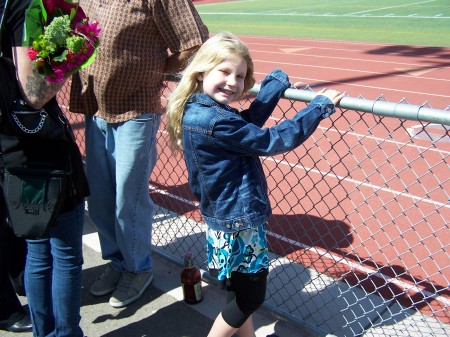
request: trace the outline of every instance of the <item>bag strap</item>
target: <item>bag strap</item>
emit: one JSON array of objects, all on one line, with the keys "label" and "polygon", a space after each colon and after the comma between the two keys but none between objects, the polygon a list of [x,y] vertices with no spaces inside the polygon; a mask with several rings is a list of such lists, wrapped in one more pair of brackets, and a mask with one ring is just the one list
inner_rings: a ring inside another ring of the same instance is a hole
[{"label": "bag strap", "polygon": [[1,48],[1,41],[3,33],[4,28],[6,23],[6,14],[8,10],[9,6],[11,2],[10,0],[5,0],[4,9],[2,15],[0,19],[0,56],[4,55],[3,54],[3,52]]},{"label": "bag strap", "polygon": [[[11,2],[10,0],[5,0],[4,7],[2,14],[0,18],[0,57],[2,57],[3,56],[2,43],[1,44],[4,28],[6,24],[6,14],[9,8],[9,6]],[[5,165],[3,159],[3,153],[2,148],[0,142],[0,177],[2,177],[4,173],[4,169]],[[1,120],[1,113],[0,115],[0,122]]]}]

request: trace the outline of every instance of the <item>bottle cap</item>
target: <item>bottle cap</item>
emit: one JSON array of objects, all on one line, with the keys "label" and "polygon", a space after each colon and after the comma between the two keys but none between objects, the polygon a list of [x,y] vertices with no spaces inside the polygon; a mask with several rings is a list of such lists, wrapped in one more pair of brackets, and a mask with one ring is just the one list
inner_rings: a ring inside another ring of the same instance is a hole
[{"label": "bottle cap", "polygon": [[188,269],[192,268],[194,263],[193,262],[193,256],[192,252],[186,252],[184,258],[184,262],[185,268],[189,268]]}]

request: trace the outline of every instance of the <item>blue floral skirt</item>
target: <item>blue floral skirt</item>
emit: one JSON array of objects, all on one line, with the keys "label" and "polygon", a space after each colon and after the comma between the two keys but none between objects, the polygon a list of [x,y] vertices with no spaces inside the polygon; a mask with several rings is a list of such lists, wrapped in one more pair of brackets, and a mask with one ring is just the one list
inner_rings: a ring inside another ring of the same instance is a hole
[{"label": "blue floral skirt", "polygon": [[218,280],[222,281],[230,278],[233,271],[244,273],[256,273],[268,268],[269,264],[268,253],[268,249],[265,224],[253,229],[230,233],[226,233],[208,228],[206,232],[207,245],[206,249],[207,253],[208,265],[211,275],[217,275]]}]

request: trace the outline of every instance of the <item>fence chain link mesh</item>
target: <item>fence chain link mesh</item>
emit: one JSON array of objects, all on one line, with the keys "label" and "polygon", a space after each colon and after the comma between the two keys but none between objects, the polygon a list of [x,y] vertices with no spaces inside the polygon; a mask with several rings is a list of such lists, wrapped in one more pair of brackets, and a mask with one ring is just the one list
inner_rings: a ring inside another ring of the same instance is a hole
[{"label": "fence chain link mesh", "polygon": [[[450,197],[450,126],[438,122],[401,119],[348,109],[340,109],[336,114],[322,122],[314,134],[296,150],[282,155],[261,158],[267,178],[273,211],[267,227],[270,246],[270,273],[265,307],[279,316],[305,327],[315,335],[360,336],[450,336]],[[192,251],[199,266],[206,271],[204,225],[196,201],[190,192],[183,158],[174,156],[169,150],[164,117],[158,135],[159,159],[149,182],[149,192],[156,206],[152,240],[156,251],[180,263],[185,252]],[[271,125],[290,117],[309,103],[283,98],[267,124]],[[80,147],[84,152],[84,124],[82,115],[69,114]],[[68,107],[69,91],[66,86],[59,95],[61,106]],[[164,103],[174,83],[168,82],[163,93]],[[246,108],[252,95],[239,103],[239,108]],[[377,100],[386,101],[382,94]]]}]

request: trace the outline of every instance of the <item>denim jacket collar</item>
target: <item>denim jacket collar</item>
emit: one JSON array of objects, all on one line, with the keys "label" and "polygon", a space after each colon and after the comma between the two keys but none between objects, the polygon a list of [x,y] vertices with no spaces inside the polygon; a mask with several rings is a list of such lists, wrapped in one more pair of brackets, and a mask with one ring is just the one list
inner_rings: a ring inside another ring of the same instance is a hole
[{"label": "denim jacket collar", "polygon": [[196,93],[191,96],[188,100],[188,102],[194,102],[207,106],[211,107],[215,107],[238,113],[238,110],[228,105],[222,104],[217,102],[208,95],[204,93]]}]

